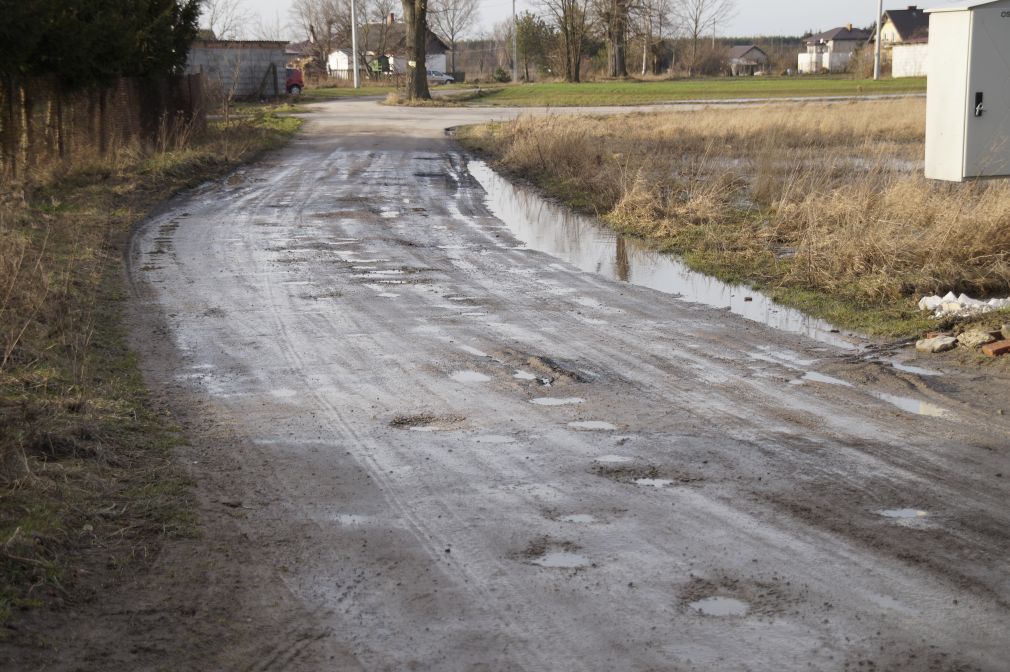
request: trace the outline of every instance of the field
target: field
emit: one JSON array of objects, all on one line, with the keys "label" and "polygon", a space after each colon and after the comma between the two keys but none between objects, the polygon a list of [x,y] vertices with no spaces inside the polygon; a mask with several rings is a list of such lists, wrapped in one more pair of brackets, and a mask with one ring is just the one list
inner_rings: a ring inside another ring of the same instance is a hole
[{"label": "field", "polygon": [[171,462],[169,449],[178,438],[173,428],[150,404],[133,355],[128,351],[121,320],[123,247],[134,224],[173,193],[218,175],[287,139],[299,126],[297,119],[278,117],[262,106],[231,122],[215,121],[207,131],[177,147],[152,150],[129,145],[105,157],[78,155],[74,164],[39,165],[26,181],[4,184],[0,194],[0,626],[18,610],[58,602],[78,594],[79,583],[87,584],[96,564],[110,575],[150,555],[163,535],[191,534],[187,485]]},{"label": "field", "polygon": [[680,254],[696,268],[728,280],[748,282],[773,294],[777,299],[847,327],[874,334],[908,337],[930,325],[914,304],[923,294],[961,292],[980,297],[1010,294],[1010,188],[1004,180],[951,185],[927,181],[920,170],[924,147],[924,100],[889,101],[768,105],[742,108],[624,115],[603,118],[531,117],[461,130],[461,140],[507,172],[532,182],[574,206],[598,214],[618,231],[646,238],[662,249]]},{"label": "field", "polygon": [[925,79],[889,79],[878,81],[832,77],[753,77],[749,78],[716,78],[670,81],[617,81],[574,84],[560,83],[542,83],[488,88],[470,101],[475,104],[501,106],[582,106],[650,104],[691,100],[715,100],[759,98],[878,95],[889,94],[916,94],[925,92]]}]

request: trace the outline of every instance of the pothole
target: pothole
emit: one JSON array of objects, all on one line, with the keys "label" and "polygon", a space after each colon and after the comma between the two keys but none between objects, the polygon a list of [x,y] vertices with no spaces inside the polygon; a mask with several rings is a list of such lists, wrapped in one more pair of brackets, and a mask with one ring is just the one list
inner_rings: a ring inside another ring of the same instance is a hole
[{"label": "pothole", "polygon": [[619,455],[604,455],[594,459],[594,462],[604,465],[621,464],[625,464],[633,462],[635,458]]},{"label": "pothole", "polygon": [[768,616],[781,613],[791,605],[803,599],[806,589],[795,590],[789,582],[776,576],[770,580],[740,579],[724,575],[713,578],[694,577],[680,592],[680,602],[687,611],[704,616],[738,618],[749,616]]},{"label": "pothole", "polygon": [[462,383],[481,383],[490,381],[491,377],[475,371],[469,370],[454,371],[448,376],[453,380]]},{"label": "pothole", "polygon": [[884,517],[894,519],[901,519],[905,520],[910,519],[926,518],[929,515],[927,511],[920,510],[912,508],[902,508],[898,509],[891,509],[879,510],[875,513]]},{"label": "pothole", "polygon": [[552,406],[575,405],[584,403],[585,399],[577,397],[542,397],[538,398],[530,399],[530,403],[542,406]]},{"label": "pothole", "polygon": [[598,519],[594,516],[590,514],[570,514],[558,517],[557,520],[564,523],[587,524],[598,523]]},{"label": "pothole", "polygon": [[639,465],[627,463],[607,463],[601,462],[597,459],[591,469],[593,474],[623,483],[632,484],[647,487],[661,488],[676,484],[685,485],[698,483],[704,480],[702,476],[680,472],[676,470],[650,465]]},{"label": "pothole", "polygon": [[423,432],[450,431],[458,428],[465,419],[459,416],[447,415],[438,416],[427,414],[417,414],[415,415],[399,415],[390,420],[390,426],[399,429]]},{"label": "pothole", "polygon": [[578,421],[568,423],[567,427],[581,431],[613,431],[617,429],[617,427],[610,423],[602,421]]},{"label": "pothole", "polygon": [[576,570],[592,566],[593,564],[586,556],[578,552],[581,550],[579,546],[571,542],[557,542],[548,537],[543,537],[532,542],[519,556],[526,562],[539,567],[554,569],[567,569]]}]

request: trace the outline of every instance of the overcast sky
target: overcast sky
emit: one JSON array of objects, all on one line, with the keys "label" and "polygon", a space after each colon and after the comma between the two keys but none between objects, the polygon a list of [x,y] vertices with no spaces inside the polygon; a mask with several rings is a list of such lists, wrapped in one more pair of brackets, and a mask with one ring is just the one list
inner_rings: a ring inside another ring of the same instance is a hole
[{"label": "overcast sky", "polygon": [[[737,0],[737,14],[718,33],[725,36],[776,35],[799,35],[808,30],[820,31],[851,23],[862,27],[873,23],[878,0]],[[289,24],[291,0],[242,0],[248,10],[258,15],[269,24],[276,24],[278,17],[282,25]],[[488,29],[495,23],[511,16],[512,0],[478,0],[480,7],[479,25]],[[516,0],[517,12],[528,8],[536,12],[538,0]],[[884,9],[902,9],[910,2],[889,2],[885,0]],[[928,0],[921,6],[930,7],[946,4],[949,0]]]}]

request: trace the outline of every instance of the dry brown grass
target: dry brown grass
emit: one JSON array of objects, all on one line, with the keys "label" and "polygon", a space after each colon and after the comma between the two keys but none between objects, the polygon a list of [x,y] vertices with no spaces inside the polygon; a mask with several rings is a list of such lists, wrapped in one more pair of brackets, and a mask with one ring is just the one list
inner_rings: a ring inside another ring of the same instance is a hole
[{"label": "dry brown grass", "polygon": [[88,555],[100,554],[99,569],[144,555],[160,534],[176,532],[186,526],[185,487],[172,466],[167,449],[176,436],[146,404],[144,387],[119,327],[122,250],[133,224],[169,194],[211,177],[288,137],[299,122],[262,113],[225,125],[217,124],[205,135],[174,150],[164,143],[154,151],[124,146],[105,158],[77,156],[72,164],[38,166],[23,182],[3,184],[0,190],[0,625],[17,609],[69,594],[76,568],[89,566]]},{"label": "dry brown grass", "polygon": [[772,286],[806,288],[845,296],[858,303],[905,303],[922,294],[954,290],[982,296],[1010,292],[1010,186],[1004,180],[958,185],[929,182],[921,174],[925,117],[924,100],[902,100],[885,102],[817,103],[641,114],[599,118],[533,117],[463,131],[464,141],[491,154],[503,169],[534,180],[568,201],[598,213],[620,230],[654,239],[664,247],[701,259],[706,269]]}]

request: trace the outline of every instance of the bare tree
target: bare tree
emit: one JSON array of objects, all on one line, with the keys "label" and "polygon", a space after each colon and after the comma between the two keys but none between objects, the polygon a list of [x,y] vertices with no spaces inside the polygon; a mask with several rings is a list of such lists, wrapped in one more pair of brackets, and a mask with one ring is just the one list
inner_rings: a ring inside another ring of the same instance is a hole
[{"label": "bare tree", "polygon": [[613,77],[627,77],[627,47],[630,12],[634,0],[596,0],[596,13],[602,26],[608,53],[608,76]]},{"label": "bare tree", "polygon": [[261,15],[257,15],[255,19],[250,22],[250,33],[256,40],[282,41],[287,38],[288,28],[281,20],[280,14],[275,12],[273,19],[266,19]]},{"label": "bare tree", "polygon": [[406,75],[406,92],[408,100],[430,100],[431,96],[428,88],[426,70],[426,49],[429,30],[427,23],[428,0],[401,0],[405,24],[406,47],[408,59]]},{"label": "bare tree", "polygon": [[314,60],[319,67],[325,68],[327,60],[344,36],[350,36],[350,6],[345,0],[294,0],[291,11],[294,21],[304,34],[310,37],[312,44],[311,52]]},{"label": "bare tree", "polygon": [[206,28],[212,31],[217,39],[227,40],[236,39],[241,35],[249,18],[240,0],[201,0],[201,24]]},{"label": "bare tree", "polygon": [[689,67],[689,74],[693,74],[698,62],[700,41],[704,35],[714,31],[717,25],[729,19],[734,13],[736,9],[735,0],[674,0],[672,14],[691,43],[691,51]]},{"label": "bare tree", "polygon": [[456,44],[458,37],[470,29],[478,19],[478,0],[432,0],[430,12],[432,27],[438,34],[450,43],[452,54],[452,72],[456,72]]},{"label": "bare tree", "polygon": [[664,38],[664,27],[669,31],[667,35],[671,34],[670,0],[639,0],[633,9],[634,24],[642,43],[641,75],[658,74],[659,56],[660,46]]},{"label": "bare tree", "polygon": [[585,42],[589,27],[589,0],[543,0],[543,5],[555,23],[561,39],[565,78],[568,82],[580,82],[581,60],[585,46]]}]

